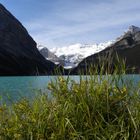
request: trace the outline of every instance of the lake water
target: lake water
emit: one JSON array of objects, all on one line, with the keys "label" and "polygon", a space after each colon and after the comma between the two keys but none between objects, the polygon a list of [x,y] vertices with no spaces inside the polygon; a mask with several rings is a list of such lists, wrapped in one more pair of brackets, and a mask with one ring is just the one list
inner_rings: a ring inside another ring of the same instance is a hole
[{"label": "lake water", "polygon": [[[47,88],[48,83],[57,78],[57,76],[26,76],[20,77],[16,76],[18,77],[0,77],[0,95],[1,101],[7,100],[8,98],[12,101],[18,100],[19,98],[26,97],[33,97],[35,94],[37,90],[41,90],[48,93]],[[140,75],[126,75],[125,78],[132,79],[133,79],[135,83],[136,83],[140,82]],[[77,81],[79,80],[79,76],[70,76],[70,78]]]},{"label": "lake water", "polygon": [[[17,76],[15,77],[0,77],[0,102],[6,102],[4,101],[12,102],[24,97],[33,98],[31,97],[35,96],[37,92],[38,94],[38,89],[40,92],[40,90],[44,92],[50,92],[47,90],[47,86],[50,81],[51,83],[51,80],[54,80],[58,77],[56,76]],[[72,79],[78,80],[79,76],[72,76]]]}]

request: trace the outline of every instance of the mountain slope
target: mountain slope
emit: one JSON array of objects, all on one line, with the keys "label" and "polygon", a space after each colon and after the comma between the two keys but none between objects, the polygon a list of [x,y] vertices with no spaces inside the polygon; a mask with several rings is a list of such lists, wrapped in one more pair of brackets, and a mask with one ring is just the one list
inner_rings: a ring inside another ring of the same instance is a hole
[{"label": "mountain slope", "polygon": [[74,74],[78,74],[79,71],[81,71],[84,73],[88,73],[87,69],[92,65],[97,65],[99,66],[98,72],[99,70],[100,72],[100,66],[99,65],[102,63],[106,63],[105,68],[104,66],[104,71],[106,71],[109,65],[110,72],[109,73],[113,72],[117,59],[118,55],[121,59],[124,59],[126,64],[127,69],[127,73],[132,73],[134,66],[135,68],[134,72],[136,73],[140,73],[140,28],[133,26],[131,26],[128,30],[127,32],[126,32],[120,37],[109,47],[108,47],[100,52],[90,56],[86,58],[81,62],[79,64],[75,69],[73,69],[71,73]]},{"label": "mountain slope", "polygon": [[51,74],[55,67],[55,66],[52,62],[45,60],[45,58],[41,55],[36,47],[36,43],[35,42],[28,33],[21,23],[8,11],[6,9],[1,3],[0,5],[0,75],[30,75]]}]

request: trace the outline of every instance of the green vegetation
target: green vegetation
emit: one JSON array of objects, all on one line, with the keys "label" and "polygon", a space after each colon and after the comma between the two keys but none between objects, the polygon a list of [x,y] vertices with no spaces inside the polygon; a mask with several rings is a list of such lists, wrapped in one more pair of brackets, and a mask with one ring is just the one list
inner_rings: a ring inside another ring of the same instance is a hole
[{"label": "green vegetation", "polygon": [[70,77],[65,78],[60,76],[54,81],[50,82],[47,87],[51,94],[49,98],[47,93],[40,93],[32,100],[27,99],[23,99],[9,106],[3,103],[0,107],[0,139],[5,140],[72,140],[140,140],[140,85],[137,83],[133,84],[133,80],[127,79],[124,78],[126,72],[122,71],[123,74],[117,75],[114,71],[114,74],[105,76],[101,75],[90,75],[85,77],[79,76],[79,81],[75,81],[70,79]]}]

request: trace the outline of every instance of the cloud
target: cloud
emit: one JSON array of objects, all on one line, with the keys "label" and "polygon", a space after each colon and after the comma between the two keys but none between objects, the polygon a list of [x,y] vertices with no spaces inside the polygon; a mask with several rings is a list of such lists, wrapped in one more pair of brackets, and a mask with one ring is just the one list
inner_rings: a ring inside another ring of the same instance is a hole
[{"label": "cloud", "polygon": [[[91,0],[87,0],[87,2],[80,3],[79,0],[75,1],[74,0],[68,1],[67,2],[63,0],[58,0],[58,2],[54,4],[52,10],[48,12],[48,14],[43,14],[41,17],[36,19],[34,16],[31,21],[27,21],[23,23],[28,29],[31,34],[35,39],[36,41],[46,45],[49,46],[56,46],[65,45],[62,43],[66,43],[76,39],[77,37],[79,41],[80,36],[83,40],[83,36],[87,37],[87,41],[91,42],[91,37],[89,36],[94,36],[93,39],[97,41],[101,40],[105,40],[106,35],[107,33],[106,32],[102,32],[101,39],[99,39],[101,32],[99,31],[103,31],[106,27],[109,31],[114,27],[118,27],[122,28],[122,26],[125,28],[130,25],[132,24],[136,24],[140,23],[140,13],[139,15],[140,9],[140,5],[139,0],[118,0],[116,1],[110,0],[105,3],[105,2],[101,1],[93,3],[93,1]],[[47,13],[47,10],[42,12]],[[114,34],[118,32],[114,31]],[[97,36],[98,38],[95,37]]]}]

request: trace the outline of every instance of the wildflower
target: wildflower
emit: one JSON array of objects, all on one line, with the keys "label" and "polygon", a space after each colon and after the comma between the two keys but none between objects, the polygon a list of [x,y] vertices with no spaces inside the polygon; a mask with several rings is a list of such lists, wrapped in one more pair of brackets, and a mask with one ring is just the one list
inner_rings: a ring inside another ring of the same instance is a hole
[{"label": "wildflower", "polygon": [[78,93],[78,90],[76,89],[73,91],[76,93]]},{"label": "wildflower", "polygon": [[122,89],[122,93],[125,93],[127,91],[126,87],[123,87]]},{"label": "wildflower", "polygon": [[0,107],[0,112],[3,112],[4,110],[4,108]]},{"label": "wildflower", "polygon": [[48,89],[51,90],[53,89],[52,84],[50,82],[48,85]]},{"label": "wildflower", "polygon": [[118,91],[118,89],[114,87],[113,90],[116,94]]},{"label": "wildflower", "polygon": [[65,82],[64,78],[62,77],[60,77],[58,78],[59,82],[63,82],[61,83]]},{"label": "wildflower", "polygon": [[14,136],[17,140],[18,139],[21,137],[21,134],[14,134]]}]

